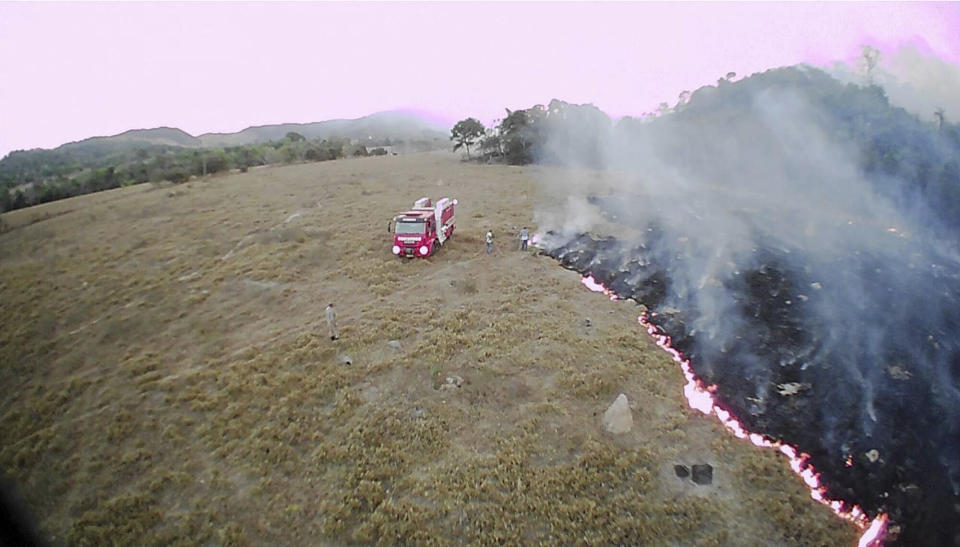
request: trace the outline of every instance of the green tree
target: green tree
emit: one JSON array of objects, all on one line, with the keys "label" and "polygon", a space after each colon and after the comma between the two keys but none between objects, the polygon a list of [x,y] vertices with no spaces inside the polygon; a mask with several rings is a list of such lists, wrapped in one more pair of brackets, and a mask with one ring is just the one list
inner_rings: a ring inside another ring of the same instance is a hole
[{"label": "green tree", "polygon": [[13,200],[11,195],[9,191],[6,187],[0,187],[0,213],[7,211],[12,209],[12,204]]},{"label": "green tree", "polygon": [[172,182],[177,184],[185,182],[189,179],[190,175],[184,167],[176,167],[171,170],[165,174],[165,178]]},{"label": "green tree", "polygon": [[470,156],[469,146],[475,144],[477,139],[484,136],[485,129],[482,123],[473,118],[468,118],[458,122],[452,129],[450,139],[456,142],[453,148],[454,153],[462,147],[466,148],[468,160]]},{"label": "green tree", "polygon": [[502,140],[497,129],[492,129],[485,132],[485,136],[481,139],[480,144],[481,150],[485,158],[489,159],[492,157],[500,157],[503,155],[502,144]]},{"label": "green tree", "polygon": [[22,190],[17,189],[13,194],[11,201],[11,209],[19,209],[28,206],[27,200]]},{"label": "green tree", "polygon": [[229,169],[229,159],[223,149],[216,149],[204,154],[207,175]]},{"label": "green tree", "polygon": [[499,130],[504,155],[508,163],[516,165],[532,163],[538,157],[545,141],[544,128],[547,110],[540,104],[529,109],[512,111],[507,109],[507,115],[500,123]]}]

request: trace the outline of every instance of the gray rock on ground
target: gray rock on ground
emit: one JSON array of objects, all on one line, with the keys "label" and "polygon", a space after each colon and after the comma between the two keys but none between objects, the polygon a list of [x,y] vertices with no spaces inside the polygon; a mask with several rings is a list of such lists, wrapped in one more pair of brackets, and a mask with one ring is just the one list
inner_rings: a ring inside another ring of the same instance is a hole
[{"label": "gray rock on ground", "polygon": [[627,398],[622,392],[605,412],[603,418],[603,423],[606,430],[611,433],[616,434],[628,433],[632,428],[633,421]]},{"label": "gray rock on ground", "polygon": [[466,382],[461,376],[457,375],[453,375],[446,377],[446,382],[439,387],[445,390],[460,388]]}]

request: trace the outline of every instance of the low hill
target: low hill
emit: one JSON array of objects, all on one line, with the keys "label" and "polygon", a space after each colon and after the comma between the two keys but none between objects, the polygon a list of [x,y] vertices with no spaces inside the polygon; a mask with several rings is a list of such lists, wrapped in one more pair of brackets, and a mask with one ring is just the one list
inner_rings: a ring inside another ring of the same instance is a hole
[{"label": "low hill", "polygon": [[162,128],[130,130],[117,135],[104,137],[94,137],[60,146],[55,150],[66,151],[95,150],[99,149],[104,150],[114,148],[153,146],[170,146],[193,147],[202,146],[199,139],[177,128],[161,127]]},{"label": "low hill", "polygon": [[[260,169],[172,186],[132,186],[7,213],[1,217],[12,230],[0,234],[0,437],[0,470],[17,485],[47,540],[63,544],[146,543],[348,544],[353,543],[739,544],[850,545],[855,530],[815,502],[778,452],[757,450],[685,405],[680,367],[652,343],[636,320],[638,308],[582,289],[578,276],[545,257],[517,251],[513,227],[529,224],[538,192],[535,181],[566,175],[547,168],[467,165],[448,153],[340,160]],[[458,197],[457,231],[436,256],[401,262],[390,254],[385,220],[423,195]],[[603,430],[603,413],[621,392],[629,398],[634,427],[619,436]],[[339,309],[341,340],[330,342],[322,315],[329,301]],[[711,483],[698,485],[682,472],[694,465],[712,465]],[[491,228],[497,252],[485,255],[482,236]]]},{"label": "low hill", "polygon": [[214,147],[243,145],[282,139],[289,132],[296,132],[309,139],[318,139],[334,137],[354,139],[402,139],[425,140],[442,139],[445,143],[448,136],[448,130],[414,115],[400,112],[383,112],[356,119],[343,119],[301,124],[293,123],[251,127],[236,133],[209,133],[198,136],[203,146]]},{"label": "low hill", "polygon": [[240,170],[270,164],[328,160],[345,156],[368,155],[372,147],[389,146],[393,153],[407,153],[446,148],[448,141],[443,129],[414,115],[400,112],[384,112],[354,120],[336,120],[307,124],[283,124],[249,128],[235,134],[207,134],[195,137],[175,128],[160,128],[128,131],[111,137],[96,137],[64,145],[52,150],[15,151],[0,160],[0,212],[79,195],[144,182],[181,182],[190,178],[233,169]]},{"label": "low hill", "polygon": [[206,133],[195,137],[179,129],[166,127],[130,130],[117,135],[90,138],[60,146],[54,150],[72,152],[86,152],[137,146],[221,147],[254,144],[283,139],[290,132],[296,132],[309,139],[318,139],[334,137],[353,139],[400,139],[417,140],[448,139],[447,129],[415,115],[402,112],[381,112],[355,119],[341,119],[307,123],[288,123],[249,127],[236,133]]}]

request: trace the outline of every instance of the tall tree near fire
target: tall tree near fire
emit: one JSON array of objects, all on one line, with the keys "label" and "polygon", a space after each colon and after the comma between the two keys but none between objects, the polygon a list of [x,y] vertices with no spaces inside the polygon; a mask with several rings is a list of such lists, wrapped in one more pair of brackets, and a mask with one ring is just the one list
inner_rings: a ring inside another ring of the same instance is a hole
[{"label": "tall tree near fire", "polygon": [[507,163],[515,165],[527,164],[537,160],[540,156],[546,136],[544,127],[548,109],[542,105],[536,105],[528,109],[512,111],[506,108],[507,116],[502,120],[499,126],[503,149]]},{"label": "tall tree near fire", "polygon": [[881,57],[881,53],[878,49],[868,45],[861,45],[861,54],[858,60],[859,67],[863,74],[864,79],[866,86],[874,86],[874,81],[875,69],[879,62]]},{"label": "tall tree near fire", "polygon": [[454,153],[462,147],[466,148],[468,160],[470,157],[469,146],[475,144],[477,139],[484,136],[485,129],[482,123],[473,118],[467,118],[456,123],[451,132],[450,140],[456,142],[453,148]]}]

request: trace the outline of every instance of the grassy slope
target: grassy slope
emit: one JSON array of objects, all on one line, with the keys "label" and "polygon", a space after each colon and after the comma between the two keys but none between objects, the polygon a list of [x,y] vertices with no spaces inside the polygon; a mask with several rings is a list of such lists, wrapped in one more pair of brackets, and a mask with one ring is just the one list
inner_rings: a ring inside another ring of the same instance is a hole
[{"label": "grassy slope", "polygon": [[[42,206],[3,217],[14,229],[0,236],[0,434],[0,469],[17,483],[48,537],[73,544],[184,542],[305,544],[359,542],[546,543],[850,544],[855,532],[812,501],[781,458],[731,438],[714,423],[687,409],[680,395],[681,372],[641,331],[634,307],[583,290],[576,276],[547,258],[508,249],[510,227],[530,223],[536,191],[530,168],[465,165],[445,154],[426,154],[265,168],[169,188],[135,186],[69,207],[72,200]],[[420,195],[459,197],[457,235],[430,260],[399,261],[390,256],[385,220]],[[621,391],[630,398],[636,427],[617,438],[601,430],[601,414]],[[703,462],[714,464],[714,486],[697,486],[674,477],[673,464]],[[327,340],[322,310],[329,300],[338,304],[342,341]],[[495,256],[483,254],[482,234],[490,227],[499,237]],[[460,389],[438,389],[452,373],[468,381]]]}]

